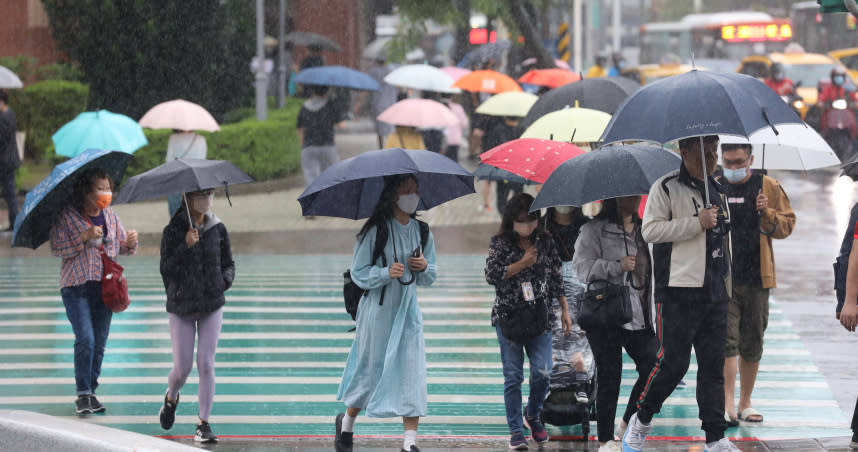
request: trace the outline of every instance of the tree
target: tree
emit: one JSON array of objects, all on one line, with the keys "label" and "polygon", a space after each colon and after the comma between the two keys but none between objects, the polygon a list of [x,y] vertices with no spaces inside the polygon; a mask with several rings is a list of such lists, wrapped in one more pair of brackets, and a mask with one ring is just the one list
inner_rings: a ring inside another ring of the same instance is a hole
[{"label": "tree", "polygon": [[253,11],[250,2],[239,0],[186,0],[182,2],[167,0],[42,0],[51,23],[53,36],[58,45],[84,71],[84,79],[90,86],[89,109],[108,109],[137,118],[155,104],[175,98],[181,98],[201,104],[217,116],[246,103],[251,98],[252,78],[248,65],[253,53]]}]

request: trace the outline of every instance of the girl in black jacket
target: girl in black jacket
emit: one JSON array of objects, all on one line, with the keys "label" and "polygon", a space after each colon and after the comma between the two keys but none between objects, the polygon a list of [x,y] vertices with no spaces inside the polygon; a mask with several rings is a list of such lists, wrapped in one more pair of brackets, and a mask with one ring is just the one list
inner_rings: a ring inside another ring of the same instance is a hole
[{"label": "girl in black jacket", "polygon": [[212,433],[208,420],[212,405],[215,385],[214,366],[215,351],[222,324],[222,307],[225,303],[224,293],[232,284],[235,271],[227,229],[218,217],[210,212],[213,190],[186,193],[182,205],[165,228],[162,236],[160,270],[166,291],[174,366],[168,377],[168,388],[160,414],[160,425],[167,431],[173,426],[179,393],[193,367],[193,354],[196,335],[200,336],[197,351],[199,414],[200,421],[196,427],[195,441],[207,443],[217,441],[217,437]]}]

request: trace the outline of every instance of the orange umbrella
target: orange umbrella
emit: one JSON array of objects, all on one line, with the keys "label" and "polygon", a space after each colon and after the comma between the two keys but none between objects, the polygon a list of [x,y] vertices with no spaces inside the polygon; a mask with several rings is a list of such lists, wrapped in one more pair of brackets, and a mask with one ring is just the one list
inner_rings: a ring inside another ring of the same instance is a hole
[{"label": "orange umbrella", "polygon": [[553,89],[567,84],[573,82],[580,80],[580,75],[566,69],[554,68],[551,69],[537,69],[531,70],[521,76],[518,80],[519,82],[548,87]]},{"label": "orange umbrella", "polygon": [[491,70],[478,70],[470,73],[460,78],[453,86],[466,91],[476,92],[499,93],[511,91],[523,91],[518,83],[513,79],[499,72]]}]

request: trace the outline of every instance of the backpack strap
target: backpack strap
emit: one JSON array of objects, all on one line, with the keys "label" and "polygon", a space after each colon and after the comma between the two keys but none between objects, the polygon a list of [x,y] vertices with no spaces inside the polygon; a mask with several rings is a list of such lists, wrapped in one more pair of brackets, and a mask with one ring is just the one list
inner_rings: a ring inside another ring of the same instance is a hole
[{"label": "backpack strap", "polygon": [[428,242],[429,234],[430,230],[429,229],[429,225],[425,222],[420,220],[416,220],[418,223],[420,229],[421,251],[425,250],[425,248]]},{"label": "backpack strap", "polygon": [[[382,267],[387,267],[386,257],[384,251],[388,237],[388,232],[386,222],[382,225],[376,225],[376,240],[374,246],[372,260],[373,265],[380,257],[382,262]],[[386,285],[382,287],[379,301],[379,305],[383,305],[384,297],[386,289]]]}]

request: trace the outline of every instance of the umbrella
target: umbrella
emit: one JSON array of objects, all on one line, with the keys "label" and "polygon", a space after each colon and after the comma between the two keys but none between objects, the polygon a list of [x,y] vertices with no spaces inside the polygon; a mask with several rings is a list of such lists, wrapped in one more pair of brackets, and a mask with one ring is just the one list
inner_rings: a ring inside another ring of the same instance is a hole
[{"label": "umbrella", "polygon": [[81,113],[77,117],[60,128],[52,137],[58,155],[73,157],[88,149],[105,149],[122,151],[130,154],[148,143],[141,127],[137,122],[127,116],[103,110]]},{"label": "umbrella", "polygon": [[606,77],[604,78],[588,78],[553,89],[543,94],[519,125],[524,129],[528,127],[541,117],[551,112],[574,106],[578,103],[580,107],[593,109],[613,114],[619,105],[630,95],[641,87],[638,83],[624,77]]},{"label": "umbrella", "polygon": [[520,138],[537,138],[578,142],[594,142],[599,141],[600,137],[612,116],[602,111],[576,107],[568,108],[549,113],[536,120],[533,124],[524,131]]},{"label": "umbrella", "polygon": [[852,177],[853,181],[858,180],[858,153],[856,153],[846,162],[841,165],[842,171],[840,176],[847,176]]},{"label": "umbrella", "polygon": [[580,75],[566,69],[552,68],[554,69],[534,69],[527,72],[518,78],[518,82],[541,86],[545,86],[551,88],[555,88],[577,81],[581,79]]},{"label": "umbrella", "polygon": [[565,205],[580,206],[593,201],[626,196],[646,195],[655,181],[666,174],[679,168],[681,160],[676,154],[659,147],[645,144],[630,144],[603,147],[571,159],[559,165],[548,178],[531,206],[531,211],[542,208]]},{"label": "umbrella", "polygon": [[[563,69],[571,70],[569,63],[563,60],[559,59],[554,59],[555,67]],[[521,65],[525,67],[531,65],[535,64],[538,60],[534,57],[530,57],[522,61]]]},{"label": "umbrella", "polygon": [[472,71],[467,69],[453,66],[441,67],[440,70],[444,72],[450,76],[454,81],[458,81],[462,77],[470,73]]},{"label": "umbrella", "polygon": [[417,64],[405,65],[395,69],[384,77],[384,81],[391,85],[412,89],[445,93],[450,93],[459,92],[461,91],[453,87],[454,81],[452,77],[443,71],[433,66]]},{"label": "umbrella", "polygon": [[494,95],[485,101],[476,109],[476,113],[494,116],[505,116],[524,117],[533,104],[539,99],[536,95],[519,91],[510,91]]},{"label": "umbrella", "polygon": [[496,71],[490,70],[478,70],[470,73],[464,76],[455,82],[454,86],[463,90],[474,92],[500,93],[510,91],[522,91],[520,85],[513,79],[506,75]]},{"label": "umbrella", "polygon": [[474,192],[473,177],[469,172],[445,156],[430,151],[391,148],[365,152],[355,157],[341,161],[329,167],[308,186],[298,199],[302,207],[303,215],[320,215],[356,219],[368,218],[378,201],[384,184],[383,176],[402,174],[414,174],[418,180],[420,200],[418,210],[426,210],[445,202]]},{"label": "umbrella", "polygon": [[509,171],[498,168],[481,162],[473,173],[473,175],[479,179],[484,180],[504,181],[509,182],[518,183],[526,185],[536,185],[537,183]]},{"label": "umbrella", "polygon": [[12,246],[36,248],[50,239],[50,231],[54,222],[64,208],[68,205],[78,173],[90,168],[104,168],[116,184],[121,180],[132,155],[124,152],[96,149],[90,149],[54,167],[50,174],[26,195],[25,202],[15,221],[12,242]]},{"label": "umbrella", "polygon": [[362,53],[362,58],[370,60],[386,60],[389,52],[389,48],[392,42],[392,37],[380,37],[369,43]]},{"label": "umbrella", "polygon": [[496,42],[484,44],[469,52],[456,66],[466,68],[480,66],[487,61],[492,60],[500,62],[504,54],[512,45],[510,41],[506,40],[502,40]]},{"label": "umbrella", "polygon": [[191,102],[180,99],[176,99],[158,104],[145,113],[138,123],[143,127],[155,129],[174,129],[186,131],[195,130],[202,130],[212,132],[220,130],[218,123],[206,109],[199,105]]},{"label": "umbrella", "polygon": [[22,88],[23,84],[19,77],[13,72],[9,69],[3,66],[0,66],[0,89],[13,89]]},{"label": "umbrella", "polygon": [[771,127],[766,127],[755,132],[747,138],[728,135],[720,135],[720,144],[733,143],[743,143],[752,144],[756,156],[752,167],[758,169],[789,170],[811,170],[840,164],[840,160],[826,141],[815,131],[805,124],[783,124],[776,127],[779,134],[775,135]]},{"label": "umbrella", "polygon": [[421,128],[443,128],[458,125],[458,119],[447,106],[439,102],[427,99],[408,98],[395,103],[383,111],[377,118],[380,121],[395,125],[416,127]]},{"label": "umbrella", "polygon": [[331,86],[362,90],[375,91],[379,89],[378,83],[370,76],[364,73],[347,67],[336,65],[330,66],[321,66],[308,68],[301,71],[295,76],[294,80],[296,84]]},{"label": "umbrella", "polygon": [[328,50],[336,52],[341,52],[341,47],[336,42],[326,36],[311,32],[303,32],[298,31],[289,33],[285,37],[285,41],[297,46],[318,47],[324,50]]},{"label": "umbrella", "polygon": [[543,183],[560,164],[574,157],[585,153],[585,151],[570,143],[531,138],[523,138],[506,142],[480,154],[482,163],[508,171],[538,183]]},{"label": "umbrella", "polygon": [[167,195],[191,192],[215,188],[232,184],[239,184],[253,182],[252,178],[246,174],[229,161],[219,160],[189,159],[176,159],[128,179],[117,197],[116,203],[128,203],[169,196]]}]

